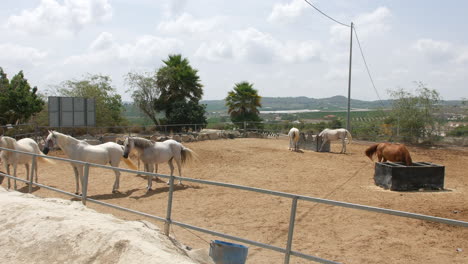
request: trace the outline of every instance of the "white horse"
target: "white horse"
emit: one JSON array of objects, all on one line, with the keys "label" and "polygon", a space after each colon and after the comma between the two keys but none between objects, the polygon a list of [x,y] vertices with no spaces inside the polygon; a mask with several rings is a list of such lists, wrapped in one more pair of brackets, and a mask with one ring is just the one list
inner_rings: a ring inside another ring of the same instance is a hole
[{"label": "white horse", "polygon": [[[17,176],[17,164],[24,164],[26,169],[26,180],[30,181],[29,180],[32,175],[32,171],[30,172],[30,163],[32,163],[32,155],[17,153],[9,151],[3,150],[0,155],[1,159],[3,162],[8,175],[10,175],[10,165],[13,165],[13,176]],[[24,138],[17,141],[13,138],[5,136],[0,136],[0,147],[32,153],[37,154],[44,155],[40,150],[37,143],[33,139],[29,138]],[[53,162],[48,159],[42,157],[38,157],[38,160],[53,164]],[[35,170],[35,181],[38,182],[38,172],[37,174],[38,167],[36,163]],[[16,190],[17,186],[16,180],[14,180],[14,187]],[[3,181],[4,177],[2,176],[0,179],[0,185]],[[10,178],[8,178],[8,188],[10,188]]]},{"label": "white horse", "polygon": [[342,149],[340,153],[346,153],[346,147],[345,138],[348,138],[348,144],[351,143],[352,139],[351,133],[347,130],[343,128],[335,129],[329,129],[327,128],[322,131],[319,135],[319,137],[322,137],[322,143],[319,151],[321,151],[324,145],[328,142],[333,140],[337,140],[341,139],[342,141]]},{"label": "white horse", "polygon": [[[129,160],[122,158],[123,152],[123,147],[117,143],[109,142],[98,145],[91,145],[84,141],[76,139],[70,136],[54,131],[49,131],[49,134],[46,139],[44,149],[44,154],[47,154],[54,145],[58,145],[62,149],[69,159],[92,163],[100,164],[104,165],[110,163],[111,166],[118,167],[121,159],[123,159],[128,166],[133,170],[137,170],[136,166]],[[84,165],[72,162],[71,163],[75,174],[76,186],[76,190],[75,194],[79,194],[79,180],[83,181],[83,169]],[[119,189],[120,177],[120,171],[114,169],[115,176],[115,180],[112,190],[113,194]]]},{"label": "white horse", "polygon": [[[193,151],[174,140],[167,140],[163,142],[156,142],[139,137],[127,137],[124,142],[124,152],[123,156],[127,158],[132,149],[136,149],[139,154],[139,157],[143,163],[146,172],[153,172],[157,173],[158,165],[160,163],[168,162],[171,172],[171,176],[173,175],[174,167],[172,161],[175,160],[178,167],[179,175],[182,176],[181,169],[181,165],[197,156]],[[148,181],[147,190],[151,190],[152,184],[152,177],[148,177]],[[180,178],[178,183],[181,184]]]},{"label": "white horse", "polygon": [[292,127],[288,133],[289,139],[289,150],[298,151],[298,144],[300,137],[299,129],[298,129],[294,127],[293,128]]}]

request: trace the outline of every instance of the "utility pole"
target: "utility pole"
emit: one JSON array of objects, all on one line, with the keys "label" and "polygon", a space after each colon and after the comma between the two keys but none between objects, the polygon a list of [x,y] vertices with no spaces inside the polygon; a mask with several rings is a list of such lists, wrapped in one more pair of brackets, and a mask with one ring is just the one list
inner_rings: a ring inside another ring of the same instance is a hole
[{"label": "utility pole", "polygon": [[353,22],[351,22],[350,33],[350,49],[349,66],[349,70],[348,89],[348,100],[347,117],[347,121],[346,128],[349,132],[351,127],[350,123],[350,119],[351,97],[351,78],[352,60],[352,45],[353,27]]}]

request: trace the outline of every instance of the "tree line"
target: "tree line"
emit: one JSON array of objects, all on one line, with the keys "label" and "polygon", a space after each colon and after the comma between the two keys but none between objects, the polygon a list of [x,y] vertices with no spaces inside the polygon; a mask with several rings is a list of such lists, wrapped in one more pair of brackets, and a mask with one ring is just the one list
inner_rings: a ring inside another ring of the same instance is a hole
[{"label": "tree line", "polygon": [[[135,105],[156,125],[186,124],[194,129],[206,126],[206,105],[199,103],[203,95],[203,86],[197,70],[191,66],[188,59],[179,54],[175,54],[162,61],[164,65],[152,72],[141,73],[131,72],[124,77]],[[96,125],[103,127],[124,126],[129,124],[123,114],[124,108],[121,96],[113,86],[109,76],[89,74],[78,80],[67,80],[58,85],[53,86],[50,92],[54,95],[63,96],[94,98],[96,102]],[[0,125],[25,123],[33,117],[43,125],[47,125],[48,118],[47,113],[46,96],[38,94],[38,88],[30,86],[22,71],[15,75],[10,81],[0,66]],[[233,90],[228,93],[226,100],[233,122],[254,121],[260,121],[258,107],[261,107],[258,91],[253,88],[253,84],[246,82],[236,83]]]},{"label": "tree line", "polygon": [[[206,110],[206,105],[199,103],[203,95],[203,85],[196,68],[192,67],[188,59],[179,54],[175,54],[162,61],[163,65],[151,72],[130,72],[124,78],[135,105],[156,125],[173,125],[184,124],[188,127],[199,129],[207,125]],[[439,109],[440,97],[439,93],[426,87],[423,83],[418,82],[415,95],[402,89],[389,91],[392,102],[392,108],[388,117],[381,124],[373,123],[359,129],[375,134],[381,125],[390,125],[398,128],[399,134],[406,141],[416,141],[421,138],[433,140],[436,135],[438,121],[435,114]],[[96,125],[103,127],[125,126],[129,124],[123,114],[124,110],[122,99],[113,85],[109,76],[88,74],[79,80],[67,80],[54,87],[52,91],[55,95],[94,98],[96,102]],[[10,80],[0,66],[0,125],[25,123],[33,117],[43,125],[47,125],[48,115],[44,95],[39,95],[37,87],[32,87],[21,71]],[[262,105],[262,98],[252,83],[244,80],[235,84],[224,99],[230,118],[234,125],[243,128],[243,123],[248,121],[248,128],[262,128],[259,109]],[[332,120],[330,125],[344,125],[342,120]],[[465,135],[466,129],[461,128],[462,134]]]}]

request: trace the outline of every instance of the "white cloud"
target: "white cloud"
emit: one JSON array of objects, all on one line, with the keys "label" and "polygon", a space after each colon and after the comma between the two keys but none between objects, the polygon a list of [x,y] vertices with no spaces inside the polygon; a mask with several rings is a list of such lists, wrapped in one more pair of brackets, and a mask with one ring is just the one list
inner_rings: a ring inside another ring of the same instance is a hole
[{"label": "white cloud", "polygon": [[431,39],[419,39],[414,43],[413,47],[416,51],[420,53],[427,59],[434,62],[440,62],[449,61],[454,58],[454,48],[452,44],[448,42],[444,41],[438,41]]},{"label": "white cloud", "polygon": [[34,65],[32,66],[38,65],[43,62],[43,61],[48,56],[47,52],[39,50],[35,48],[22,46],[9,43],[4,44],[0,44],[0,48],[1,54],[0,60],[7,65],[24,66]]},{"label": "white cloud", "polygon": [[178,40],[170,38],[161,38],[150,35],[145,35],[140,37],[133,43],[120,44],[114,40],[113,35],[107,32],[102,32],[91,44],[87,52],[80,55],[71,56],[65,60],[65,65],[84,64],[109,64],[122,63],[134,65],[151,65],[167,56],[168,54],[180,52],[183,43]]},{"label": "white cloud", "polygon": [[274,38],[269,34],[261,32],[253,28],[233,32],[226,40],[218,41],[214,41],[207,43],[203,43],[196,52],[196,56],[205,59],[215,61],[235,59],[239,61],[256,63],[287,62],[291,63],[300,62],[306,62],[320,59],[320,54],[321,48],[320,44],[313,41],[301,42],[288,42],[284,43]]},{"label": "white cloud", "polygon": [[273,9],[268,18],[269,23],[270,22],[289,22],[293,20],[295,18],[300,16],[305,8],[307,8],[306,3],[302,0],[293,0],[289,3],[284,4],[278,3],[276,3],[273,7]]},{"label": "white cloud", "polygon": [[183,13],[183,14],[179,16],[174,20],[164,21],[160,23],[157,27],[158,30],[165,33],[194,33],[209,32],[216,28],[222,21],[224,19],[221,17],[215,17],[207,19],[196,19],[191,15],[187,13]]},{"label": "white cloud", "polygon": [[456,59],[456,62],[461,64],[468,63],[468,48],[465,48],[464,50],[460,52],[460,55],[459,53]]},{"label": "white cloud", "polygon": [[166,10],[165,11],[167,17],[170,17],[175,16],[182,13],[184,10],[186,6],[187,2],[187,0],[166,0],[165,7]]},{"label": "white cloud", "polygon": [[30,34],[49,34],[66,35],[76,33],[83,29],[87,25],[99,23],[109,20],[112,16],[112,8],[108,0],[66,0],[62,3],[55,0],[42,0],[37,8],[24,10],[18,15],[11,15],[8,19],[5,27]]},{"label": "white cloud", "polygon": [[[392,15],[390,10],[386,7],[380,7],[370,13],[365,13],[359,15],[353,20],[360,40],[365,39],[372,35],[380,35],[389,31],[390,31],[391,27],[388,21]],[[334,43],[345,43],[349,42],[350,36],[350,29],[341,25],[335,24],[330,28],[331,42]]]},{"label": "white cloud", "polygon": [[116,44],[115,42],[112,34],[107,32],[102,32],[98,37],[98,38],[93,41],[90,46],[90,50],[97,51],[102,50],[106,50],[111,48]]},{"label": "white cloud", "polygon": [[330,69],[326,74],[324,78],[329,81],[338,81],[347,80],[349,76],[349,69]]}]

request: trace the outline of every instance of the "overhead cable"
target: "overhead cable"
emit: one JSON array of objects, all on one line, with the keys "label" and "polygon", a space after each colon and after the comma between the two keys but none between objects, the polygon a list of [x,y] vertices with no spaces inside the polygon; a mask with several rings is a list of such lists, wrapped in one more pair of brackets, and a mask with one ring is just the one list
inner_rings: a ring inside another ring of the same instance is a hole
[{"label": "overhead cable", "polygon": [[326,17],[339,24],[347,27],[350,27],[350,25],[345,24],[331,17],[310,3],[309,1],[305,0],[303,0],[311,6],[316,10]]},{"label": "overhead cable", "polygon": [[378,98],[381,103],[383,107],[384,105],[375,86],[374,82],[369,69],[364,55],[363,52],[359,39],[357,34],[356,27],[353,27],[354,31],[361,55],[364,62],[364,64],[371,82],[375,92]]}]

